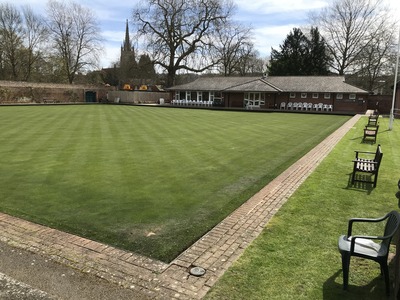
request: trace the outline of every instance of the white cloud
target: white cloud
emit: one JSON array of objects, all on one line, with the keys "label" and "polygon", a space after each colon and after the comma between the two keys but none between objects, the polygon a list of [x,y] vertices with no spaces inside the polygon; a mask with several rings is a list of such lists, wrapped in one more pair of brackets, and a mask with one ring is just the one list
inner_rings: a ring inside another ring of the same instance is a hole
[{"label": "white cloud", "polygon": [[259,51],[261,56],[264,57],[269,56],[271,49],[279,50],[279,45],[283,43],[284,40],[293,28],[299,26],[296,24],[286,24],[279,26],[270,26],[257,28],[253,30],[255,38],[254,40],[255,48]]},{"label": "white cloud", "polygon": [[308,11],[314,9],[318,9],[323,7],[327,5],[327,2],[322,0],[257,0],[247,1],[235,0],[236,5],[238,6],[239,10],[250,13],[259,14],[268,14],[281,13],[291,11]]}]

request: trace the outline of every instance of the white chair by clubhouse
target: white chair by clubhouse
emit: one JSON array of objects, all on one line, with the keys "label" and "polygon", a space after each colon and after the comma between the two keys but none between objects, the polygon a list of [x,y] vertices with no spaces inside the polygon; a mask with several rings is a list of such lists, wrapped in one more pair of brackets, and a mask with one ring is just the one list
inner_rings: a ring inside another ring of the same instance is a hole
[{"label": "white chair by clubhouse", "polygon": [[310,110],[311,111],[313,107],[313,104],[312,103],[308,103],[307,107],[309,111]]},{"label": "white chair by clubhouse", "polygon": [[280,107],[280,109],[285,109],[286,105],[286,103],[285,102],[281,102]]},{"label": "white chair by clubhouse", "polygon": [[293,105],[293,103],[292,102],[288,102],[287,107],[288,110],[291,110]]},{"label": "white chair by clubhouse", "polygon": [[317,110],[318,111],[322,111],[323,109],[323,103],[318,103]]},{"label": "white chair by clubhouse", "polygon": [[313,110],[317,111],[318,109],[318,104],[314,103],[316,104],[313,104]]},{"label": "white chair by clubhouse", "polygon": [[298,108],[298,103],[296,102],[294,102],[292,108],[293,110],[297,110]]},{"label": "white chair by clubhouse", "polygon": [[308,103],[307,102],[303,102],[303,110],[308,110]]},{"label": "white chair by clubhouse", "polygon": [[299,102],[297,105],[297,110],[303,110],[303,103]]}]

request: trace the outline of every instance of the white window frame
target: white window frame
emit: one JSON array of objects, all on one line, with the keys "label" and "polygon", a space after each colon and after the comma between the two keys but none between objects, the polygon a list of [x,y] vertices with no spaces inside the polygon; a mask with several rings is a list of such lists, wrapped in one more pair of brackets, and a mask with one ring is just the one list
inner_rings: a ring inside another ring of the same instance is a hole
[{"label": "white window frame", "polygon": [[356,98],[356,94],[352,93],[353,94],[349,94],[349,100],[355,100]]},{"label": "white window frame", "polygon": [[331,97],[331,93],[324,93],[324,99],[330,99]]},{"label": "white window frame", "polygon": [[245,107],[248,105],[260,106],[265,104],[265,96],[263,93],[257,92],[248,92],[244,93],[244,105]]},{"label": "white window frame", "polygon": [[[176,100],[185,100],[186,96],[186,91],[177,91],[176,98],[177,96]],[[184,97],[182,98],[181,99],[181,95],[183,96],[184,93]]]},{"label": "white window frame", "polygon": [[302,100],[303,99],[307,98],[307,93],[303,93],[302,91],[301,96]]},{"label": "white window frame", "polygon": [[343,93],[337,93],[336,95],[336,99],[339,100],[343,100]]},{"label": "white window frame", "polygon": [[296,93],[295,92],[291,92],[289,97],[292,98],[296,98]]},{"label": "white window frame", "polygon": [[312,96],[313,99],[318,99],[319,97],[319,93],[313,93]]}]

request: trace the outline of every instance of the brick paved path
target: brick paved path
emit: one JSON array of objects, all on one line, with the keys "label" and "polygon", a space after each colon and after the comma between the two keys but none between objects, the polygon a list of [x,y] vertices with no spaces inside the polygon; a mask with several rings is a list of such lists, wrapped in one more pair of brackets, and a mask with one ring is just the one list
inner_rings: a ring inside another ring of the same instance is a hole
[{"label": "brick paved path", "polygon": [[[218,279],[243,252],[246,247],[258,236],[268,222],[279,209],[300,185],[329,153],[337,143],[358,120],[361,115],[357,115],[351,119],[265,187],[215,227],[169,264],[154,260],[93,241],[29,222],[0,213],[0,241],[5,242],[13,246],[42,254],[56,261],[72,267],[95,275],[128,288],[134,289],[139,293],[155,299],[201,299]],[[194,266],[199,266],[205,269],[206,273],[200,277],[190,275],[189,270]]]}]

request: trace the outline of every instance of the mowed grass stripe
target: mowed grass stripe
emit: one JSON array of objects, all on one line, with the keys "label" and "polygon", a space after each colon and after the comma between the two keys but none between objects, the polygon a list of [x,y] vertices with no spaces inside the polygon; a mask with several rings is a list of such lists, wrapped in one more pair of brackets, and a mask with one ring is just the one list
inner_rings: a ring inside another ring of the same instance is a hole
[{"label": "mowed grass stripe", "polygon": [[[172,259],[302,155],[349,118],[341,116],[235,112],[103,105],[84,106],[14,107],[0,110],[0,121],[3,129],[0,133],[0,184],[1,210],[25,218],[166,261]],[[2,143],[8,139],[12,140],[12,146]]]}]

